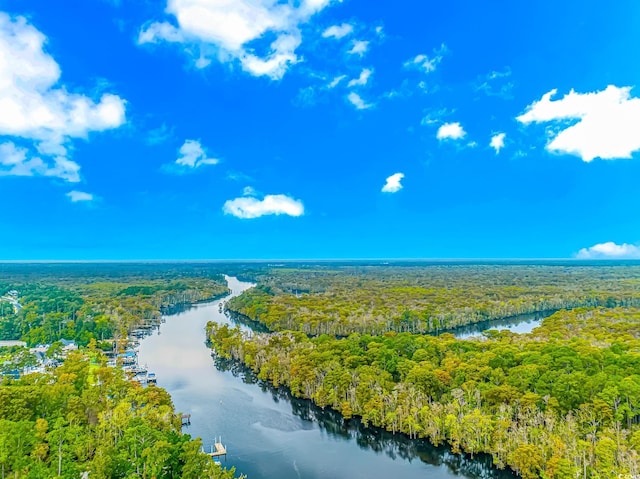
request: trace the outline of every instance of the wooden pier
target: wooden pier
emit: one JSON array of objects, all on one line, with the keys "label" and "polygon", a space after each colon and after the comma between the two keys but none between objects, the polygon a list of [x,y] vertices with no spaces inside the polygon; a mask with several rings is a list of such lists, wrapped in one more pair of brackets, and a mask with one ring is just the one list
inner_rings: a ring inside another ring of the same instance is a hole
[{"label": "wooden pier", "polygon": [[182,414],[181,419],[182,426],[189,425],[191,424],[190,418],[191,420],[191,415],[189,414]]},{"label": "wooden pier", "polygon": [[[210,452],[206,452],[204,453],[210,456],[210,457],[214,459],[218,457],[225,456],[225,459],[227,454],[227,450],[225,446],[220,442],[215,442],[213,446],[211,446],[211,448]],[[217,440],[221,442],[221,439]]]}]

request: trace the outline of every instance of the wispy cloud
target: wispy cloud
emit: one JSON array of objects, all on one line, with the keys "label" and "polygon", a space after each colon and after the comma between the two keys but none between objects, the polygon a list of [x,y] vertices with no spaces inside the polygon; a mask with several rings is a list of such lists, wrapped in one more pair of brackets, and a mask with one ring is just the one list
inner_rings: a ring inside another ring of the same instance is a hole
[{"label": "wispy cloud", "polygon": [[427,111],[421,121],[421,125],[434,125],[438,124],[442,122],[444,117],[452,115],[456,111],[453,109],[442,108],[438,109],[431,109]]},{"label": "wispy cloud", "polygon": [[509,67],[499,71],[493,71],[488,74],[478,77],[474,85],[474,89],[487,95],[488,96],[494,96],[506,99],[512,99],[514,84],[511,80],[511,70]]},{"label": "wispy cloud", "polygon": [[581,249],[576,256],[579,259],[640,259],[640,247],[632,244],[622,243],[624,244],[617,244],[613,242],[607,242],[594,245],[590,247]]},{"label": "wispy cloud", "polygon": [[70,201],[75,203],[78,202],[90,202],[94,200],[94,195],[89,193],[74,190],[67,193],[66,195],[70,200]]},{"label": "wispy cloud", "polygon": [[400,181],[406,176],[402,173],[395,173],[387,178],[385,183],[381,190],[382,192],[389,193],[395,193],[401,190],[403,186]]},{"label": "wispy cloud", "polygon": [[350,92],[347,96],[348,101],[359,110],[371,109],[374,105],[364,101],[361,96],[354,92]]},{"label": "wispy cloud", "polygon": [[150,130],[147,135],[146,142],[147,144],[152,146],[156,145],[161,144],[169,140],[174,137],[174,132],[173,128],[169,128],[164,122],[160,127]]},{"label": "wispy cloud", "polygon": [[557,133],[552,132],[546,147],[547,151],[580,156],[586,163],[598,158],[606,160],[632,157],[633,153],[640,150],[640,98],[631,96],[631,87],[617,87],[610,84],[605,90],[588,93],[578,93],[572,90],[561,99],[551,100],[557,93],[556,89],[550,91],[527,107],[525,112],[515,119],[524,124],[552,122],[559,127]]},{"label": "wispy cloud", "polygon": [[352,48],[346,53],[353,55],[358,55],[361,57],[365,55],[368,50],[370,42],[368,41],[354,40],[352,44]]},{"label": "wispy cloud", "polygon": [[334,25],[327,28],[321,35],[325,38],[331,38],[340,39],[351,34],[353,31],[353,26],[347,23],[343,23],[340,25]]},{"label": "wispy cloud", "polygon": [[340,75],[335,77],[334,77],[332,81],[327,85],[327,88],[332,89],[339,85],[342,81],[346,79],[348,77],[345,75]]},{"label": "wispy cloud", "polygon": [[260,199],[254,196],[255,192],[245,188],[244,192],[245,196],[226,201],[223,207],[223,213],[243,219],[254,219],[264,216],[277,215],[275,216],[284,215],[298,217],[304,215],[304,206],[302,202],[284,194],[271,195],[267,195]]},{"label": "wispy cloud", "polygon": [[430,73],[436,70],[448,50],[444,42],[440,47],[434,50],[431,56],[424,54],[417,54],[414,58],[407,60],[404,64],[404,68],[412,68],[420,70],[425,73]]},{"label": "wispy cloud", "polygon": [[373,70],[368,68],[364,68],[361,72],[358,78],[350,80],[347,87],[366,86],[370,78],[373,73]]}]

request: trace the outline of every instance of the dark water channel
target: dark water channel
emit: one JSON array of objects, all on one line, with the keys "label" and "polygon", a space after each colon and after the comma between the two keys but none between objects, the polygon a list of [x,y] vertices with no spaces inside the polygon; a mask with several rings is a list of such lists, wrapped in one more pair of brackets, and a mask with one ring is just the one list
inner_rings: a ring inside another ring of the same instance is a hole
[{"label": "dark water channel", "polygon": [[[201,437],[207,448],[220,436],[228,451],[226,465],[236,467],[237,471],[248,475],[249,479],[284,479],[427,478],[440,479],[461,478],[514,479],[514,474],[493,469],[487,456],[471,458],[453,454],[445,447],[437,448],[424,441],[411,440],[401,435],[393,435],[382,430],[366,428],[357,420],[344,421],[337,413],[316,407],[309,401],[292,398],[285,390],[276,390],[257,380],[251,372],[234,363],[213,359],[205,343],[204,329],[207,322],[232,323],[220,310],[220,303],[228,300],[229,296],[215,302],[197,305],[190,309],[168,316],[161,329],[141,342],[138,359],[158,376],[158,385],[170,392],[177,410],[191,414],[191,425],[184,430],[195,437]],[[253,285],[228,277],[229,286],[234,297]]]}]

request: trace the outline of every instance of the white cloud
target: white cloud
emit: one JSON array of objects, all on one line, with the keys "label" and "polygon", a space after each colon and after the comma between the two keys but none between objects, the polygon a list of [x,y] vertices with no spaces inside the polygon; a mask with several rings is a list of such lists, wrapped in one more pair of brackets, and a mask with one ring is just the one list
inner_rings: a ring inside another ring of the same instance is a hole
[{"label": "white cloud", "polygon": [[456,140],[461,139],[467,135],[465,131],[459,122],[453,122],[451,123],[445,123],[439,127],[436,136],[438,140],[442,140],[449,139]]},{"label": "white cloud", "polygon": [[426,73],[430,73],[436,70],[438,66],[441,62],[445,53],[447,52],[447,48],[445,44],[442,44],[438,49],[434,49],[434,54],[430,57],[425,54],[420,54],[409,60],[404,63],[404,68],[416,68]]},{"label": "white cloud", "polygon": [[205,150],[198,140],[186,140],[179,150],[180,155],[174,163],[180,166],[190,168],[197,168],[204,165],[214,165],[220,162],[215,158],[208,158]]},{"label": "white cloud", "polygon": [[588,248],[583,248],[577,253],[576,257],[579,259],[640,259],[640,247],[630,244],[625,243],[621,244],[617,244],[612,242],[603,243],[597,244]]},{"label": "white cloud", "polygon": [[503,133],[498,133],[494,135],[491,137],[490,146],[491,147],[496,151],[496,154],[499,154],[500,150],[505,147],[505,143],[506,133],[502,132]]},{"label": "white cloud", "polygon": [[356,109],[361,110],[372,108],[375,105],[367,103],[357,94],[358,93],[352,92],[348,94],[347,98],[350,103],[356,107]]},{"label": "white cloud", "polygon": [[372,69],[365,68],[361,71],[360,76],[356,79],[349,80],[348,87],[362,86],[365,86],[368,82],[370,78],[373,73]]},{"label": "white cloud", "polygon": [[[238,60],[244,70],[255,76],[267,76],[273,79],[281,79],[290,66],[300,61],[295,51],[302,41],[300,26],[309,21],[312,16],[329,5],[332,0],[303,0],[295,3],[283,3],[272,0],[167,0],[166,12],[174,17],[177,27],[168,22],[153,22],[141,29],[138,39],[138,44],[166,42],[184,44],[186,53],[197,51],[196,66],[202,68],[208,66],[210,57],[215,56],[221,62]],[[249,44],[269,36],[276,37],[267,49],[259,53]]]},{"label": "white cloud", "polygon": [[94,200],[94,195],[89,193],[88,193],[75,190],[69,192],[65,195],[70,199],[71,202],[90,202]]},{"label": "white cloud", "polygon": [[405,175],[402,173],[396,173],[386,178],[386,182],[381,191],[387,193],[395,193],[399,191],[403,188],[401,181]]},{"label": "white cloud", "polygon": [[353,31],[353,26],[347,23],[344,23],[340,25],[335,25],[328,28],[321,34],[325,38],[331,38],[340,39],[352,33]]},{"label": "white cloud", "polygon": [[327,88],[332,89],[334,88],[344,80],[348,77],[345,75],[339,75],[341,76],[336,76],[327,86]]},{"label": "white cloud", "polygon": [[368,41],[353,40],[352,48],[346,53],[354,55],[359,55],[361,58],[368,51],[369,43]]},{"label": "white cloud", "polygon": [[[114,94],[103,94],[97,103],[87,96],[68,92],[64,86],[59,84],[61,73],[59,65],[44,49],[47,38],[23,17],[12,17],[0,12],[0,135],[20,139],[22,146],[18,146],[13,142],[5,143],[2,147],[0,163],[0,174],[28,176],[39,175],[58,177],[70,182],[80,182],[79,170],[80,166],[69,158],[68,149],[72,139],[82,138],[86,139],[91,131],[103,131],[121,126],[125,121],[125,101]],[[37,149],[38,155],[32,153]]]},{"label": "white cloud", "polygon": [[304,207],[301,201],[282,194],[274,195],[266,195],[263,199],[259,199],[252,195],[256,192],[245,189],[245,196],[226,201],[223,207],[224,213],[230,215],[243,219],[252,219],[270,215],[286,215],[296,217],[304,215]]},{"label": "white cloud", "polygon": [[52,159],[44,160],[39,156],[30,155],[28,149],[16,146],[13,142],[0,143],[0,176],[38,176],[57,177],[69,182],[79,182],[80,178],[79,174],[80,166],[76,163],[63,157],[56,157]]},{"label": "white cloud", "polygon": [[[634,152],[640,150],[640,98],[631,96],[631,87],[617,87],[610,84],[605,90],[582,94],[572,90],[560,100],[551,100],[557,93],[556,88],[543,95],[541,99],[528,106],[523,114],[517,117],[522,124],[556,122],[558,129],[550,134],[550,140],[546,146],[547,151],[569,154],[581,157],[583,161],[589,162],[596,158],[606,159],[631,158]],[[573,120],[569,127],[567,122]]]}]

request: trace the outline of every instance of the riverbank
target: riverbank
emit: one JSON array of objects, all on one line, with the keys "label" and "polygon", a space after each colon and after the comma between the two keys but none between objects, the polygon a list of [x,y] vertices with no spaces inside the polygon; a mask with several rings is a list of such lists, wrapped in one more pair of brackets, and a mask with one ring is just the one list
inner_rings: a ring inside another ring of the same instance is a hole
[{"label": "riverbank", "polygon": [[[611,470],[619,474],[639,474],[640,452],[634,438],[640,434],[636,421],[640,397],[634,394],[631,406],[614,417],[615,408],[629,396],[620,392],[621,383],[637,390],[637,364],[626,355],[626,350],[640,347],[640,311],[631,308],[562,311],[548,318],[542,326],[529,335],[497,334],[480,341],[459,340],[450,335],[430,336],[405,333],[374,336],[355,334],[346,339],[323,337],[310,338],[299,332],[286,332],[244,337],[237,331],[211,324],[209,335],[218,355],[240,361],[276,387],[288,386],[294,396],[313,400],[319,406],[333,408],[346,418],[360,417],[365,424],[381,427],[393,433],[403,433],[412,438],[425,438],[435,444],[449,443],[454,452],[490,453],[498,467],[510,467],[524,478],[555,477],[560,473],[589,471],[588,477],[610,477],[604,471]],[[587,432],[591,423],[587,411],[606,408],[592,436]],[[609,465],[600,456],[606,446],[614,447],[616,462]],[[614,396],[603,396],[601,391],[610,391]],[[564,444],[567,448],[557,449],[556,444]]]}]

